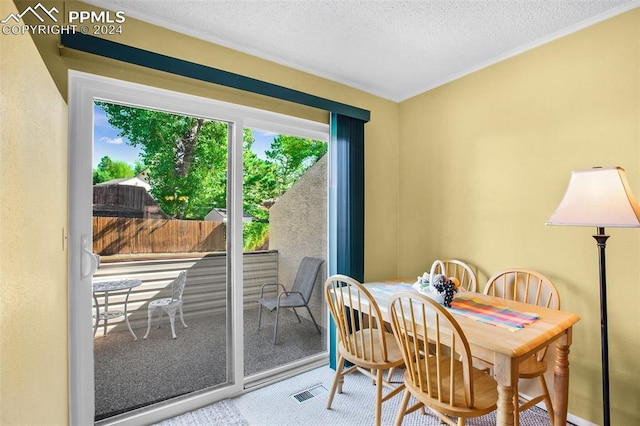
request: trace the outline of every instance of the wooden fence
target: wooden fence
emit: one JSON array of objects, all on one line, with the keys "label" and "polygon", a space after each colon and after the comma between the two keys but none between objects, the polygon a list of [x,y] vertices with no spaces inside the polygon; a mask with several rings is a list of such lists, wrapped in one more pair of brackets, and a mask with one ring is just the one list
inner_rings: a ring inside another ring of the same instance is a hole
[{"label": "wooden fence", "polygon": [[104,255],[145,253],[165,253],[218,252],[226,250],[226,228],[223,222],[218,222],[187,220],[144,219],[136,218],[103,217],[93,216],[93,250],[95,254]]},{"label": "wooden fence", "polygon": [[93,207],[94,215],[99,216],[141,218],[169,219],[157,203],[144,187],[140,186],[126,185],[93,185]]}]

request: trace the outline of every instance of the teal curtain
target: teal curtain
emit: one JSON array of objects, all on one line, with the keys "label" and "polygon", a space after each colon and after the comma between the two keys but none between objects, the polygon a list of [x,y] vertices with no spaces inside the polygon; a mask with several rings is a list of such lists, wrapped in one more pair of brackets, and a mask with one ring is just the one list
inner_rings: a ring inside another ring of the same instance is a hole
[{"label": "teal curtain", "polygon": [[330,272],[347,275],[362,282],[364,277],[364,121],[332,113],[330,126],[331,130],[332,162],[335,174],[335,240],[336,258],[332,265],[336,269]]},{"label": "teal curtain", "polygon": [[[363,282],[364,278],[364,127],[365,121],[331,112],[330,131],[330,157],[331,165],[330,169],[329,212],[329,274],[343,274]],[[337,359],[337,351],[336,344],[337,338],[335,325],[331,319],[329,328],[330,342],[330,366],[335,370]]]}]

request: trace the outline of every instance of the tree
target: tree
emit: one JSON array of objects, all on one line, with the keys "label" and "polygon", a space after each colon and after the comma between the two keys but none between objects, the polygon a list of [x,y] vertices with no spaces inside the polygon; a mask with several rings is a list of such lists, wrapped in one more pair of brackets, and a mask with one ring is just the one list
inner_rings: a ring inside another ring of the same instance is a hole
[{"label": "tree", "polygon": [[244,161],[244,208],[253,218],[252,222],[244,224],[243,229],[245,251],[250,251],[263,244],[269,233],[269,221],[268,206],[281,196],[314,164],[327,152],[327,144],[321,141],[313,140],[290,136],[280,135],[275,138],[270,149],[265,152],[267,160],[261,160],[251,149],[253,139],[245,134]]},{"label": "tree", "polygon": [[226,123],[162,112],[100,102],[98,106],[105,111],[108,122],[114,127],[120,130],[119,135],[127,138],[132,145],[140,148],[140,160],[148,172],[147,176],[151,186],[151,194],[166,213],[177,218],[202,218],[213,207],[226,207],[226,175],[227,127]]},{"label": "tree", "polygon": [[[228,129],[227,123],[132,107],[99,102],[98,106],[105,111],[108,122],[120,131],[119,136],[125,137],[132,145],[140,148],[140,159],[135,166],[136,171],[146,170],[151,187],[151,193],[165,213],[179,219],[201,219],[213,208],[227,208],[227,151]],[[251,149],[254,142],[251,129],[243,129],[243,207],[253,218],[253,222],[244,224],[245,250],[259,246],[268,233],[268,211],[267,206],[287,191],[306,171],[313,164],[326,153],[327,147],[324,142],[282,135],[275,138],[270,150],[266,151],[266,159],[259,158]]]},{"label": "tree", "polygon": [[276,191],[278,197],[288,190],[307,170],[311,166],[327,153],[327,144],[322,141],[306,139],[293,136],[280,135],[275,138],[270,150],[265,151],[265,155],[275,166]]},{"label": "tree", "polygon": [[101,157],[101,159],[96,169],[93,170],[93,184],[96,184],[108,181],[114,179],[135,177],[134,171],[130,165],[122,161],[114,161],[108,156]]}]

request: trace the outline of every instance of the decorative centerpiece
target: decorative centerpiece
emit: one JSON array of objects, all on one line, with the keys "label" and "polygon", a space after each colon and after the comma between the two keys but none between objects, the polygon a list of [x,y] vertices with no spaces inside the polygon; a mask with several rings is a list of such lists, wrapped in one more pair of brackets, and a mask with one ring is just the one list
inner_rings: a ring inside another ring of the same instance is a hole
[{"label": "decorative centerpiece", "polygon": [[[455,295],[458,291],[460,284],[459,280],[455,277],[446,278],[444,264],[440,259],[433,262],[429,275],[425,272],[422,276],[417,277],[417,281],[413,286],[421,293],[433,299],[439,303],[447,307],[451,307],[451,303]],[[440,273],[435,272],[439,269]]]}]

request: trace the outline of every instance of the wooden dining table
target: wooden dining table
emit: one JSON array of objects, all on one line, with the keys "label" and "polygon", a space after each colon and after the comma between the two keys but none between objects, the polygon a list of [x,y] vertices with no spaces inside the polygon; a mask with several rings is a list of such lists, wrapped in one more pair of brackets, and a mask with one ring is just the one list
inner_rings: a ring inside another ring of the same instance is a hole
[{"label": "wooden dining table", "polygon": [[[513,403],[514,393],[517,388],[519,363],[541,349],[555,342],[556,350],[554,369],[553,401],[555,426],[566,426],[569,376],[569,349],[572,342],[572,327],[580,318],[574,313],[556,310],[471,292],[459,292],[455,298],[473,298],[483,303],[519,312],[537,314],[539,319],[516,331],[466,317],[452,312],[467,337],[473,356],[493,364],[493,371],[497,384],[498,395],[497,408],[497,425],[504,426],[518,425],[518,420],[514,418]],[[396,292],[404,290],[415,291],[409,282],[396,280],[380,282],[372,282],[364,284],[380,307],[384,320],[389,322],[389,303],[392,295]]]}]

